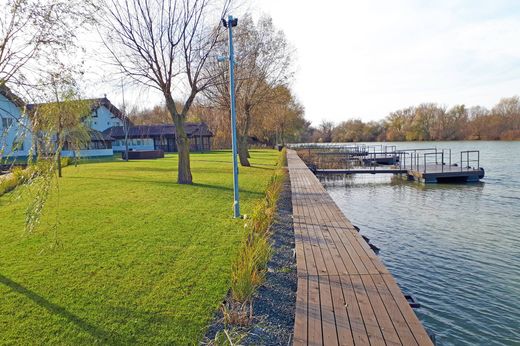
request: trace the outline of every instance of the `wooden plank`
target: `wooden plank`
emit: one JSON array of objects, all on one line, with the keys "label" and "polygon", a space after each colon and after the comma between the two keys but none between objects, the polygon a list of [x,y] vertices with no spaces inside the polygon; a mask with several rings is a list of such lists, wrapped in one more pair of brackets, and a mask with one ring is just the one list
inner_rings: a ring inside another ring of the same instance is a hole
[{"label": "wooden plank", "polygon": [[320,276],[319,279],[320,301],[321,313],[322,324],[323,338],[324,345],[332,345],[330,346],[338,345],[338,338],[336,328],[336,322],[332,299],[331,292],[331,287],[328,276]]},{"label": "wooden plank", "polygon": [[320,301],[319,287],[318,276],[309,276],[308,279],[309,288],[308,297],[308,345],[323,345],[322,326],[322,321]]},{"label": "wooden plank", "polygon": [[[314,228],[315,232],[314,232],[319,249],[320,247],[322,259],[324,263],[325,271],[328,275],[336,275],[338,274],[331,251],[329,248],[331,241],[329,237],[324,233],[328,233],[326,223],[321,225],[315,225]],[[317,218],[316,213],[319,213],[319,208],[312,208],[315,217]],[[320,271],[319,274],[322,275],[324,271]]]},{"label": "wooden plank", "polygon": [[334,311],[336,324],[336,328],[338,339],[338,343],[341,345],[353,345],[354,341],[350,324],[349,316],[347,312],[347,306],[344,298],[340,280],[338,276],[334,276],[329,279],[330,285]]},{"label": "wooden plank", "polygon": [[[318,270],[316,262],[314,253],[312,248],[313,246],[311,239],[314,235],[313,234],[312,226],[309,224],[309,220],[305,220],[305,222],[301,223],[303,236],[303,246],[305,255],[307,275],[318,275]],[[306,207],[302,207],[303,212],[306,213],[308,212]]]},{"label": "wooden plank", "polygon": [[294,345],[306,345],[308,338],[308,305],[307,307],[308,299],[308,282],[307,278],[298,278],[297,290],[296,303],[295,318],[294,333],[293,341]]},{"label": "wooden plank", "polygon": [[382,335],[381,330],[376,317],[373,311],[362,281],[361,279],[361,275],[350,275],[349,277],[351,281],[359,307],[370,342],[370,345],[386,345]]},{"label": "wooden plank", "polygon": [[342,289],[350,324],[351,332],[353,336],[354,344],[359,345],[368,345],[370,344],[368,335],[359,306],[358,300],[355,293],[354,288],[352,284],[349,276],[342,276],[337,278],[341,284]]},{"label": "wooden plank", "polygon": [[303,226],[300,220],[302,218],[299,213],[300,213],[299,209],[300,207],[295,208],[293,204],[293,226],[295,238],[295,247],[296,259],[297,273],[299,276],[303,275],[307,275],[307,265],[305,257],[304,244],[304,233]]},{"label": "wooden plank", "polygon": [[378,324],[381,330],[384,340],[387,345],[401,345],[400,339],[396,331],[384,305],[377,289],[373,281],[372,282],[372,277],[377,275],[362,275],[361,279],[365,288],[366,293],[371,305]]},{"label": "wooden plank", "polygon": [[382,300],[396,330],[398,334],[400,339],[404,345],[417,345],[417,342],[414,337],[409,327],[392,295],[388,289],[381,275],[373,275],[371,277]]},{"label": "wooden plank", "polygon": [[383,274],[382,277],[386,284],[386,285],[394,299],[406,321],[410,329],[416,340],[419,345],[432,345],[432,342],[421,323],[404,297],[399,287],[393,278],[390,274]]}]

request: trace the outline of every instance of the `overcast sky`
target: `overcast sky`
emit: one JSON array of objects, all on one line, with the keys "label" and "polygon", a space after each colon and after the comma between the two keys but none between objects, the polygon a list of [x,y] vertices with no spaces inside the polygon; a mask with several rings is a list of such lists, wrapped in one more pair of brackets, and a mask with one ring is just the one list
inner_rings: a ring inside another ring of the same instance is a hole
[{"label": "overcast sky", "polygon": [[306,117],[317,125],[323,118],[337,122],[351,118],[360,118],[364,120],[378,120],[386,116],[390,111],[424,102],[436,102],[449,106],[457,104],[492,106],[502,97],[520,94],[520,0],[437,0],[433,1],[391,0],[344,1],[338,0],[301,1],[295,0],[256,0],[251,7],[252,11],[269,13],[278,27],[283,30],[296,49],[298,73],[293,88],[306,109]]},{"label": "overcast sky", "polygon": [[[425,102],[434,102],[449,106],[457,104],[492,106],[502,97],[520,95],[520,0],[368,0],[364,1],[338,0],[243,0],[244,5],[234,14],[239,17],[247,10],[257,15],[264,13],[271,15],[276,26],[284,31],[288,39],[296,49],[297,74],[292,87],[306,111],[306,117],[316,125],[323,119],[337,122],[358,117],[365,121],[382,119],[391,111]],[[97,72],[89,91],[92,97],[101,97],[105,92],[117,105],[121,104],[121,88],[103,79],[110,78],[110,73],[104,71],[99,60],[94,58],[90,70]],[[127,91],[126,103],[149,107],[162,102],[161,96],[142,87],[137,92]]]}]

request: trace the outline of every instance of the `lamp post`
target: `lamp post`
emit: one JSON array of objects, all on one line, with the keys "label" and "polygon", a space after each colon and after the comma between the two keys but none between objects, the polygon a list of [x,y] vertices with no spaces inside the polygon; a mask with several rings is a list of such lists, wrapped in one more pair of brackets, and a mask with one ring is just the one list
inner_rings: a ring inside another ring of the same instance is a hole
[{"label": "lamp post", "polygon": [[237,26],[239,20],[231,15],[229,15],[227,20],[223,18],[222,21],[223,26],[228,29],[229,43],[229,57],[230,83],[230,102],[231,114],[232,136],[233,173],[234,201],[233,207],[235,219],[240,217],[239,195],[238,180],[237,143],[236,116],[235,94],[234,59],[233,39],[232,28]]}]

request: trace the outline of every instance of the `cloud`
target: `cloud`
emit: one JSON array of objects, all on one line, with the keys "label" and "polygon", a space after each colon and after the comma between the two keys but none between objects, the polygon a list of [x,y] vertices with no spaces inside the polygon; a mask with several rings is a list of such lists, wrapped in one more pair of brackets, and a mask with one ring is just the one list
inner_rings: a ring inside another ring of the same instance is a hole
[{"label": "cloud", "polygon": [[411,1],[407,0],[385,1],[345,1],[321,0],[318,7],[316,2],[263,0],[256,3],[256,9],[271,14],[276,25],[283,29],[298,51],[299,72],[293,87],[306,108],[307,116],[315,123],[324,118],[336,121],[357,117],[367,120],[380,119],[393,110],[422,102],[436,102],[448,105],[463,103],[469,105],[480,104],[489,107],[500,98],[520,93],[520,47],[517,43],[520,30],[520,1]]}]

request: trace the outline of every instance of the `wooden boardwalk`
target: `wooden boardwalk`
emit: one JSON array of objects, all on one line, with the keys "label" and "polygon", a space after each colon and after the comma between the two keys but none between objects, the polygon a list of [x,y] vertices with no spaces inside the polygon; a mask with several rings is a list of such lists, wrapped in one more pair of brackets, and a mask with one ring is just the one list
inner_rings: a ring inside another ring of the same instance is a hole
[{"label": "wooden boardwalk", "polygon": [[288,164],[291,181],[298,279],[294,336],[294,345],[433,345],[425,330],[406,300],[391,274],[361,237],[331,198],[318,180],[293,150],[287,150]]}]

